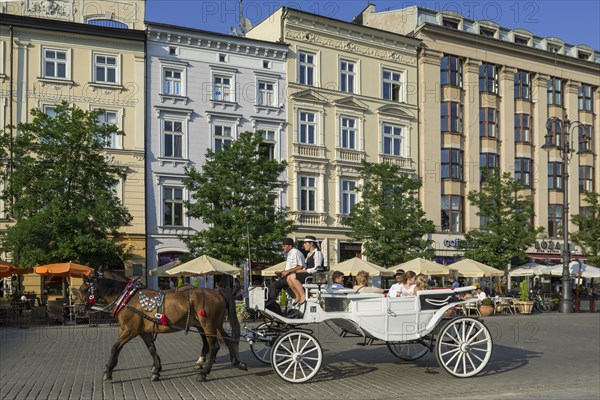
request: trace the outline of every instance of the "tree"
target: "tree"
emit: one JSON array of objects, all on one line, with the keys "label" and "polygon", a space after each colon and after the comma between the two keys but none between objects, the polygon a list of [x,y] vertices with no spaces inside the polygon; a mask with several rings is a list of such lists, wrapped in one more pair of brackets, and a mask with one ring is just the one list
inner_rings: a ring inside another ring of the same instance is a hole
[{"label": "tree", "polygon": [[428,234],[434,232],[435,226],[432,221],[425,218],[425,214],[418,196],[418,190],[421,186],[421,182],[401,172],[398,166],[387,164],[378,164],[363,162],[360,176],[365,184],[357,189],[361,195],[361,199],[352,210],[346,223],[351,229],[349,235],[353,240],[362,241],[365,255],[373,262],[385,267],[390,267],[417,257],[432,257],[434,253],[429,246],[432,241],[422,238]]},{"label": "tree", "polygon": [[600,266],[600,194],[593,192],[585,192],[585,198],[586,206],[579,215],[571,215],[571,222],[578,227],[578,231],[570,235],[573,242],[580,246],[583,254],[591,265]]},{"label": "tree", "polygon": [[216,153],[209,149],[206,154],[206,161],[201,170],[192,167],[186,170],[185,186],[189,190],[191,201],[186,203],[189,217],[200,218],[208,227],[192,235],[182,238],[193,255],[205,254],[238,265],[248,258],[248,240],[252,259],[269,262],[281,259],[281,250],[278,244],[291,230],[293,222],[289,220],[287,209],[276,207],[276,201],[280,190],[286,187],[287,183],[279,180],[287,164],[266,157],[261,146],[263,131],[241,133],[239,139]]},{"label": "tree", "polygon": [[55,116],[51,117],[37,109],[31,110],[32,122],[19,124],[17,128],[18,135],[11,139],[7,129],[3,135],[2,140],[3,153],[8,154],[12,141],[12,167],[5,171],[6,190],[3,194],[9,214],[17,223],[9,227],[2,241],[2,250],[12,254],[13,261],[21,267],[29,267],[39,264],[67,261],[72,261],[92,266],[122,266],[122,260],[128,257],[128,250],[123,243],[117,243],[119,236],[118,228],[129,223],[132,217],[121,204],[113,188],[124,173],[119,167],[111,166],[105,157],[104,145],[110,136],[123,134],[116,126],[99,123],[97,119],[103,110],[85,111],[64,102],[55,108]]},{"label": "tree", "polygon": [[523,195],[521,191],[525,189],[522,183],[512,177],[510,173],[501,174],[497,170],[484,171],[484,180],[480,191],[471,191],[468,195],[469,203],[478,208],[477,214],[482,222],[480,229],[473,229],[465,234],[465,256],[502,270],[514,259],[525,261],[527,248],[533,245],[538,234],[545,230],[541,227],[535,228],[532,223],[534,215],[531,197]]}]

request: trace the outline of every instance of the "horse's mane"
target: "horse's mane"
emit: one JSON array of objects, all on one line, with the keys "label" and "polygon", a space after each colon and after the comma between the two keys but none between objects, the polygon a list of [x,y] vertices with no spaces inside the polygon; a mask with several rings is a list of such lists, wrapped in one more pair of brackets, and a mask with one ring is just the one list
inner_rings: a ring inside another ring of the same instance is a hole
[{"label": "horse's mane", "polygon": [[99,291],[97,292],[106,295],[117,295],[122,293],[130,279],[121,273],[116,271],[104,270],[101,277],[96,278],[96,289]]}]

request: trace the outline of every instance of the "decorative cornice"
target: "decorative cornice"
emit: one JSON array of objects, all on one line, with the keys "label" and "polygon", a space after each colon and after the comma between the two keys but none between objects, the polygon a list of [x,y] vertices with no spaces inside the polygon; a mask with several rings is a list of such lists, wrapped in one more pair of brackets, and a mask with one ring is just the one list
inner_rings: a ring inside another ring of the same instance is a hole
[{"label": "decorative cornice", "polygon": [[407,65],[416,65],[417,56],[411,56],[403,55],[396,51],[383,50],[377,49],[372,46],[362,45],[351,39],[337,39],[316,35],[312,32],[304,31],[295,31],[287,30],[285,34],[286,38],[333,49],[346,51],[357,54],[399,63]]},{"label": "decorative cornice", "polygon": [[133,107],[137,105],[137,101],[133,100],[117,100],[110,98],[95,97],[75,96],[58,94],[56,95],[32,91],[27,91],[26,96],[29,98],[59,102],[64,100],[70,103],[78,102],[85,103],[92,103],[102,105]]}]

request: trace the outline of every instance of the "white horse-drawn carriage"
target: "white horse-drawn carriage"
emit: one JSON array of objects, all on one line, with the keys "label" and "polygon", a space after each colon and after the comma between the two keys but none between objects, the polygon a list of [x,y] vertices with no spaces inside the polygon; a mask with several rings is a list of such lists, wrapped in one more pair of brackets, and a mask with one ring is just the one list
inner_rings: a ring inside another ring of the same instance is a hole
[{"label": "white horse-drawn carriage", "polygon": [[434,351],[441,367],[455,377],[469,377],[480,373],[490,360],[492,353],[492,338],[489,331],[480,319],[469,317],[446,317],[453,308],[462,309],[475,300],[461,300],[458,295],[475,289],[471,287],[420,291],[416,297],[387,297],[382,294],[358,293],[351,289],[332,289],[325,284],[305,284],[308,299],[301,319],[291,319],[265,308],[267,289],[262,287],[252,288],[249,292],[249,307],[263,315],[265,322],[254,329],[247,329],[246,336],[253,353],[260,361],[271,364],[276,374],[288,382],[299,383],[312,379],[318,372],[322,364],[323,357],[321,345],[311,330],[303,327],[308,324],[324,322],[337,327],[340,333],[361,336],[368,343],[377,340],[385,341],[391,353],[404,360],[415,360],[423,356],[429,351]]}]

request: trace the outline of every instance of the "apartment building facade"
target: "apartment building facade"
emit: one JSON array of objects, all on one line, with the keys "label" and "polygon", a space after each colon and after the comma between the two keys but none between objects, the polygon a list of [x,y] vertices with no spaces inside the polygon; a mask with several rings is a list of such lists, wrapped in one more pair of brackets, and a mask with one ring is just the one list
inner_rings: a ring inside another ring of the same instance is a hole
[{"label": "apartment building facade", "polygon": [[[545,228],[545,232],[528,252],[531,258],[542,263],[559,263],[562,243],[559,227],[562,223],[563,195],[562,179],[566,166],[558,150],[545,151],[542,147],[545,143],[559,144],[565,139],[557,122],[546,124],[550,117],[582,122],[571,127],[572,148],[582,154],[574,154],[568,164],[569,182],[569,214],[585,213],[584,192],[600,190],[600,139],[600,52],[584,45],[573,46],[555,37],[541,38],[524,29],[509,30],[489,21],[474,21],[454,12],[429,10],[418,7],[376,13],[374,5],[369,5],[354,21],[359,24],[401,34],[409,34],[423,42],[419,55],[419,176],[424,180],[421,195],[427,216],[435,222],[438,231],[432,237],[439,261],[452,262],[465,232],[481,225],[476,210],[467,200],[468,192],[480,190],[483,169],[499,167],[502,172],[510,172],[527,187],[526,194],[533,198],[535,215],[534,224]],[[576,228],[569,222],[570,232]]]},{"label": "apartment building facade", "polygon": [[[28,1],[1,4],[0,39],[0,125],[16,125],[31,121],[30,109],[38,108],[51,115],[56,105],[63,101],[86,110],[103,109],[102,121],[115,124],[125,132],[125,136],[115,136],[106,147],[106,156],[112,163],[127,172],[115,189],[123,204],[133,216],[131,223],[121,228],[123,239],[132,249],[132,258],[124,262],[127,274],[144,274],[146,251],[144,185],[144,50],[145,34],[143,30],[144,1],[128,2],[130,12],[122,17],[114,9],[124,3],[108,1],[93,2],[94,7],[80,7],[78,2],[58,1]],[[39,275],[25,275],[27,290],[40,290]],[[4,213],[4,204],[1,204],[0,234],[14,222]],[[19,135],[18,129],[14,129],[12,135]]]},{"label": "apartment building facade", "polygon": [[[286,73],[287,45],[155,23],[148,23],[147,52],[147,88],[148,92],[147,113],[148,134],[146,139],[147,157],[147,179],[146,187],[148,242],[147,256],[149,268],[153,269],[178,258],[189,251],[180,238],[206,228],[202,221],[187,216],[184,203],[192,198],[183,184],[185,168],[194,166],[201,171],[207,149],[218,152],[245,131],[263,131],[264,139],[263,146],[266,155],[278,160],[286,160],[288,156],[286,112]],[[287,193],[280,192],[279,205],[285,206]],[[159,278],[150,276],[150,287],[157,287]]]},{"label": "apartment building facade", "polygon": [[300,240],[307,234],[315,235],[321,243],[326,265],[332,267],[339,262],[361,254],[361,244],[350,242],[345,221],[352,208],[360,199],[356,189],[361,184],[360,175],[361,161],[398,164],[404,173],[416,176],[418,155],[417,52],[419,41],[404,36],[283,7],[272,14],[247,33],[247,37],[287,43],[290,47],[286,61],[288,81],[287,87],[288,155],[288,193],[287,204],[295,220],[294,237]]}]

